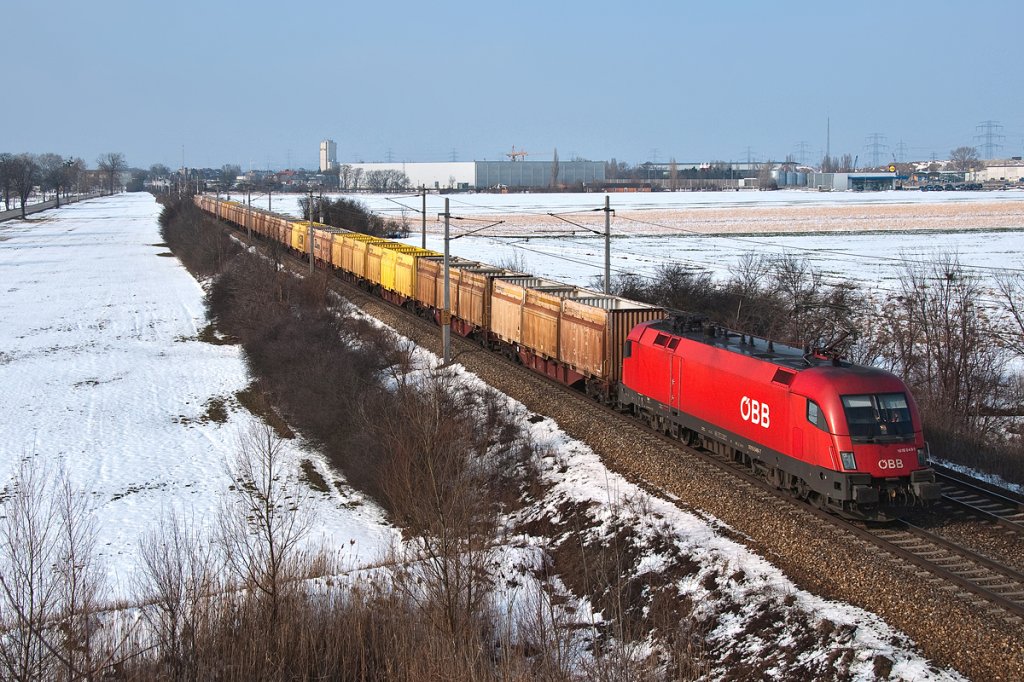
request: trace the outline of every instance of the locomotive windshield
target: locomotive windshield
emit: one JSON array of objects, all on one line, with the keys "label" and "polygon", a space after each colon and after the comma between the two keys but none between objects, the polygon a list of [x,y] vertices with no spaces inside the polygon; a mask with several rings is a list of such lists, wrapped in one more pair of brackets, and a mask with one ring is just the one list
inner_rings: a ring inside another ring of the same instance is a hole
[{"label": "locomotive windshield", "polygon": [[912,437],[914,433],[910,410],[905,394],[899,393],[890,394],[852,395],[841,396],[851,437],[854,442],[873,442],[900,441]]}]

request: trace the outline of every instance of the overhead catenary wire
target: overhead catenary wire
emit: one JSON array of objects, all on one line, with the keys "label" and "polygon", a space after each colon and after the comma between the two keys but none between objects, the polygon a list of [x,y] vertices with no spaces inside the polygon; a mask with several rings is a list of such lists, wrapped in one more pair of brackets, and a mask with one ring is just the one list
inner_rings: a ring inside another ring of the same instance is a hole
[{"label": "overhead catenary wire", "polygon": [[[901,263],[914,266],[929,266],[933,261],[903,256],[888,256],[875,254],[871,256],[860,255],[847,250],[784,244],[761,238],[723,234],[709,234],[700,231],[632,217],[619,210],[617,217],[637,224],[650,226],[681,236],[688,236],[708,240],[723,240],[750,246],[747,253],[760,253],[763,247],[781,251],[783,256],[790,252],[832,256],[834,260],[858,265],[880,267],[885,263]],[[448,198],[453,202],[478,209],[483,208],[504,214],[531,215],[539,217],[552,217],[594,234],[603,234],[600,230],[563,218],[568,215],[593,213],[604,210],[599,208],[573,210],[556,213],[550,210],[515,207],[500,207]],[[1024,268],[1016,268],[960,263],[961,267],[971,271],[1014,274],[1024,273]],[[567,238],[566,232],[558,230],[547,231],[535,228],[531,234],[508,235],[505,239],[528,238]],[[729,268],[688,259],[668,258],[670,262],[699,267],[706,270],[729,270]],[[674,208],[692,208],[691,204],[673,204],[667,203],[652,207],[661,210]],[[383,197],[405,210],[409,210],[419,213],[419,209],[403,204],[389,197]],[[847,281],[839,276],[822,273],[823,277],[837,281]],[[621,247],[619,251],[640,255]],[[419,195],[401,195],[397,198],[413,197]],[[791,235],[773,235],[785,239]],[[574,231],[568,237],[577,237]],[[374,212],[385,212],[378,209]],[[499,237],[488,237],[495,240]]]}]

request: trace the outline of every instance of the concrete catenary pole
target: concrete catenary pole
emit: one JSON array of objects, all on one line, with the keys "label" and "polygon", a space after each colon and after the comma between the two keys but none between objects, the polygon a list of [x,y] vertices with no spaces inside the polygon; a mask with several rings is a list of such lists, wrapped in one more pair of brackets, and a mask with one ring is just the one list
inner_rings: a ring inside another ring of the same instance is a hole
[{"label": "concrete catenary pole", "polygon": [[610,274],[611,270],[610,263],[610,217],[611,213],[610,204],[610,197],[606,194],[604,211],[605,213],[605,252],[604,275],[604,294],[610,294]]},{"label": "concrete catenary pole", "polygon": [[449,200],[446,196],[444,215],[445,224],[444,235],[444,285],[442,323],[443,365],[447,366],[451,361],[451,313],[450,290],[449,251],[449,227],[450,223]]},{"label": "concrete catenary pole", "polygon": [[422,218],[422,248],[426,250],[426,189],[425,185],[421,185],[422,203],[421,220]]},{"label": "concrete catenary pole", "polygon": [[309,271],[311,277],[314,273],[313,235],[312,218],[313,220],[313,196],[312,189],[310,189],[309,193],[308,216],[309,222],[307,234],[308,234],[308,242],[309,262],[310,266]]}]

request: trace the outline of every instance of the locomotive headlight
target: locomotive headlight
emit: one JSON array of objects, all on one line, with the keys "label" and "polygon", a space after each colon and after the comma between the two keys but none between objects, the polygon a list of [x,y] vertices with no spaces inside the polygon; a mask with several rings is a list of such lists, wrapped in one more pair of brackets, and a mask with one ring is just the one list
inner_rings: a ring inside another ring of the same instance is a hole
[{"label": "locomotive headlight", "polygon": [[850,451],[840,451],[840,455],[843,468],[846,470],[856,470],[856,465],[854,452]]},{"label": "locomotive headlight", "polygon": [[929,457],[928,447],[926,442],[925,447],[917,448],[917,453],[918,463],[921,467],[927,465]]}]

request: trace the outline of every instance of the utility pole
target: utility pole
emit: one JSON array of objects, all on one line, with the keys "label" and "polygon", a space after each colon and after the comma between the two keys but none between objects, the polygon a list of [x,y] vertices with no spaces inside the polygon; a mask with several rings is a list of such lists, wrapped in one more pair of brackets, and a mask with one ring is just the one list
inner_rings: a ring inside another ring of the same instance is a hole
[{"label": "utility pole", "polygon": [[309,221],[307,233],[308,235],[308,242],[309,262],[310,266],[309,271],[310,276],[312,277],[314,273],[313,235],[312,216],[313,216],[312,201],[313,197],[312,188],[310,188],[309,193],[308,215]]},{"label": "utility pole", "polygon": [[442,326],[443,366],[447,366],[451,361],[451,327],[449,251],[449,231],[450,223],[449,198],[445,197],[445,201],[444,220],[444,246],[443,255],[444,277],[443,309],[441,318]]},{"label": "utility pole", "polygon": [[610,219],[611,215],[610,202],[610,196],[606,194],[604,211],[605,213],[605,246],[604,293],[610,295],[610,276],[611,271],[610,262]]},{"label": "utility pole", "polygon": [[421,220],[422,218],[422,248],[426,251],[426,189],[425,185],[421,185],[422,203]]}]

